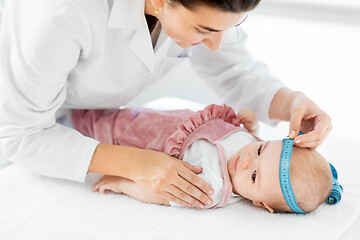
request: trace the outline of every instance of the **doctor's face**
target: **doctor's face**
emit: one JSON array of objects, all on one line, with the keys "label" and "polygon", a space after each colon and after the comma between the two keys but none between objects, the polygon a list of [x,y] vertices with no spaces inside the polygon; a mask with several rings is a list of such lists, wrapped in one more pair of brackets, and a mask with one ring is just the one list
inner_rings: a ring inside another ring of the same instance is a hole
[{"label": "doctor's face", "polygon": [[158,16],[162,26],[167,35],[177,43],[181,48],[188,48],[202,43],[212,50],[217,50],[219,47],[225,31],[240,24],[246,18],[246,13],[242,12],[236,13],[230,12],[226,12],[213,8],[205,6],[198,6],[192,12],[179,4],[173,5],[167,1],[163,1],[163,6],[159,10],[159,14]]}]

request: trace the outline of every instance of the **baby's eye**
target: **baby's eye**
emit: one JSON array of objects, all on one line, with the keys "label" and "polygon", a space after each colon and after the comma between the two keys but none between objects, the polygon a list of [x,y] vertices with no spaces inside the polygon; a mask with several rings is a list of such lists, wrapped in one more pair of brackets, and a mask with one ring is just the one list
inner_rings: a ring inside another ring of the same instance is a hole
[{"label": "baby's eye", "polygon": [[258,149],[258,154],[257,152],[258,156],[260,156],[262,148],[262,145],[260,145]]},{"label": "baby's eye", "polygon": [[256,170],[255,170],[252,175],[252,180],[254,184],[255,182],[257,173]]}]

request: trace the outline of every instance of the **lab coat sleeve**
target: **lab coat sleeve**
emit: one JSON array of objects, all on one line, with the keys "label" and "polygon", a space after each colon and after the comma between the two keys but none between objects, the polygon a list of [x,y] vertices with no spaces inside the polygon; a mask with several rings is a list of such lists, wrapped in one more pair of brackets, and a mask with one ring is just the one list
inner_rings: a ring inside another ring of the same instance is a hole
[{"label": "lab coat sleeve", "polygon": [[255,61],[245,47],[246,35],[240,27],[231,28],[231,29],[224,33],[223,40],[220,47],[216,52],[212,51],[202,44],[194,47],[191,54],[190,59],[192,65],[197,74],[208,84],[223,102],[231,106],[237,111],[245,108],[249,108],[255,111],[259,119],[265,123],[273,125],[277,122],[269,119],[269,109],[273,98],[277,91],[285,85],[275,77],[270,74],[265,64]]},{"label": "lab coat sleeve", "polygon": [[42,175],[79,181],[84,181],[92,156],[98,142],[82,135],[75,130],[56,123],[55,114],[66,99],[66,85],[67,77],[80,58],[85,45],[90,43],[89,28],[79,9],[69,1],[46,1],[42,0],[28,1],[13,0],[15,1],[7,1],[3,14],[2,27],[0,34],[0,149],[7,161],[19,164],[31,171]]}]

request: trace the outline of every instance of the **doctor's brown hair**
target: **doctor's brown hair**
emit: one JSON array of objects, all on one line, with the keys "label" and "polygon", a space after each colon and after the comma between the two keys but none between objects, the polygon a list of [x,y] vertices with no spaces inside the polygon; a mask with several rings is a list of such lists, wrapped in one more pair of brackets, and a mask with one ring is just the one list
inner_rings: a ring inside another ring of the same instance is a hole
[{"label": "doctor's brown hair", "polygon": [[180,4],[189,10],[194,10],[196,7],[201,6],[206,6],[211,7],[227,12],[232,12],[236,13],[240,12],[244,12],[252,10],[259,4],[260,0],[169,0],[168,3],[173,4]]}]

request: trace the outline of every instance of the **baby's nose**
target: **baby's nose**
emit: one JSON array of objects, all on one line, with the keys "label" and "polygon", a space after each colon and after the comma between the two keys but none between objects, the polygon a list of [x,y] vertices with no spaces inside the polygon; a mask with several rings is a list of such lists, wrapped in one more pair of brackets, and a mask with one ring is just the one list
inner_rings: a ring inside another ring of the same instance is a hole
[{"label": "baby's nose", "polygon": [[253,157],[250,155],[246,155],[244,158],[242,166],[245,170],[246,169],[250,167],[253,161]]}]

